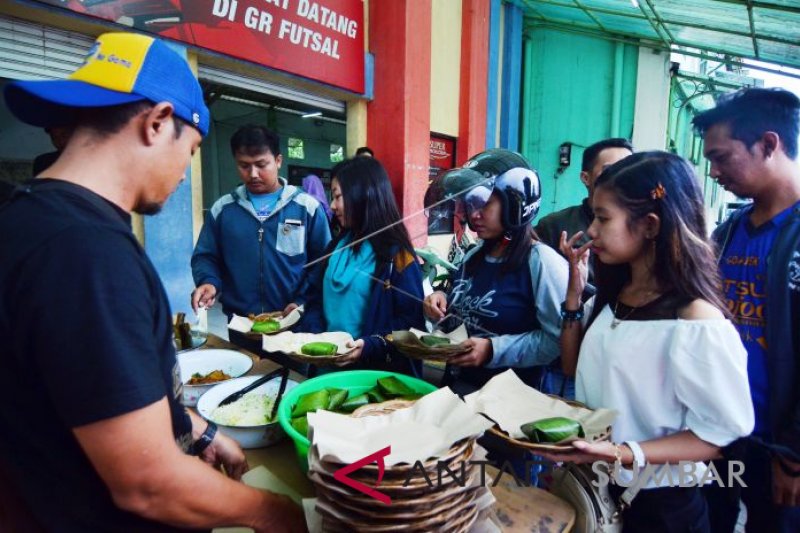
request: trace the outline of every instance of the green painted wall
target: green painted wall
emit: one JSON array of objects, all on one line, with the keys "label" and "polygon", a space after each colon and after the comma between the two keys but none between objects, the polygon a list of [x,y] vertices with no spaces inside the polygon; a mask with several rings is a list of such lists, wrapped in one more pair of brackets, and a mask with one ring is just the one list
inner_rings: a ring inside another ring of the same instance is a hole
[{"label": "green painted wall", "polygon": [[[521,151],[538,170],[542,179],[543,197],[540,216],[577,204],[586,196],[586,190],[579,179],[580,165],[583,148],[601,139],[613,136],[632,137],[638,58],[637,47],[551,29],[528,27],[525,35],[530,41],[525,47],[523,70],[524,80],[521,125]],[[558,146],[564,142],[573,142],[571,165],[562,173],[558,173]],[[615,61],[619,70],[618,86],[620,90],[616,108],[618,121],[612,119],[614,106]],[[618,131],[612,131],[612,124],[618,124]]]},{"label": "green painted wall", "polygon": [[702,138],[695,133],[691,124],[695,111],[691,104],[691,99],[687,104],[687,96],[677,79],[673,78],[670,93],[670,106],[668,135],[669,139],[668,144],[670,151],[679,155],[690,161],[694,168],[704,195],[708,230],[712,231],[725,215],[724,204],[731,199],[719,185],[708,175],[709,167],[708,161],[703,157]]},{"label": "green painted wall", "polygon": [[[203,205],[206,210],[222,195],[230,191],[241,183],[230,150],[230,138],[239,127],[251,123],[267,126],[278,133],[283,160],[280,176],[287,177],[288,165],[323,168],[329,169],[335,165],[330,160],[330,144],[345,145],[345,156],[349,153],[346,146],[346,125],[313,119],[304,119],[297,115],[226,100],[218,100],[211,106],[212,120],[209,136],[204,140],[202,147]],[[287,151],[288,137],[296,137],[304,140],[304,159],[289,159]]]}]

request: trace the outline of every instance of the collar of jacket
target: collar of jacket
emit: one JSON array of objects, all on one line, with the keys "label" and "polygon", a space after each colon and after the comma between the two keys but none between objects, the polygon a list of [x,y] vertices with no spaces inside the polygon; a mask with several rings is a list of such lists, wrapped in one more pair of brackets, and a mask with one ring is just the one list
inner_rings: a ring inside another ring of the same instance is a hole
[{"label": "collar of jacket", "polygon": [[[278,177],[279,183],[284,188],[274,209],[267,218],[268,219],[278,212],[296,196],[302,191],[295,186],[288,184],[286,178]],[[254,217],[258,219],[258,216],[247,195],[246,187],[242,184],[237,187],[231,194],[239,205]]]}]

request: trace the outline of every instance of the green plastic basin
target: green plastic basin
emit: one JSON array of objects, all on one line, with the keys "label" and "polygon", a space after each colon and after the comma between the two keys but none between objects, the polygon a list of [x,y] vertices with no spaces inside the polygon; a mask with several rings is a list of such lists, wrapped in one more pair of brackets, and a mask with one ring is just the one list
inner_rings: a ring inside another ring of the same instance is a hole
[{"label": "green plastic basin", "polygon": [[405,375],[386,371],[360,370],[344,371],[327,374],[307,380],[286,393],[278,408],[278,417],[280,425],[293,441],[299,462],[304,472],[308,472],[308,451],[310,443],[306,436],[301,434],[291,426],[291,412],[300,397],[306,394],[325,388],[336,388],[348,390],[350,397],[364,393],[375,386],[378,379],[390,376],[395,376],[416,393],[425,394],[435,391],[437,387],[420,379]]}]

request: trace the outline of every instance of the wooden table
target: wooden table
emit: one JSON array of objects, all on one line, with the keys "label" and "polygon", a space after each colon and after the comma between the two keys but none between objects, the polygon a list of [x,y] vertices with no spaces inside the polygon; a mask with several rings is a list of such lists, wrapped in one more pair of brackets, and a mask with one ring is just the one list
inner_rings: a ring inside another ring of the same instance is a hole
[{"label": "wooden table", "polygon": [[[575,520],[575,511],[569,504],[546,491],[533,487],[518,487],[510,475],[506,474],[501,477],[497,486],[490,488],[497,501],[496,506],[497,521],[504,531],[511,533],[536,531],[540,533],[563,532],[571,530]],[[300,496],[306,498],[315,497],[313,486],[299,466],[291,439],[285,439],[279,444],[266,448],[246,450],[246,454],[250,468],[262,465]],[[267,359],[262,359],[210,333],[206,347],[232,349],[245,353],[253,358],[255,363],[249,374],[265,374],[279,367],[277,363]],[[487,484],[490,478],[494,479],[498,471],[492,467],[487,467]],[[302,375],[292,372],[289,376],[297,382],[306,379]]]}]

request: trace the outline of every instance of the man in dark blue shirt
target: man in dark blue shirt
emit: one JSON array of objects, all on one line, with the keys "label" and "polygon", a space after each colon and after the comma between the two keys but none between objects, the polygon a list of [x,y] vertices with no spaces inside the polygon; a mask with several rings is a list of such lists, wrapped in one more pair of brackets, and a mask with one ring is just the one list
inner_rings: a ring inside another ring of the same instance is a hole
[{"label": "man in dark blue shirt", "polygon": [[[793,273],[800,263],[800,167],[797,162],[800,121],[800,98],[785,90],[750,88],[719,97],[716,107],[694,117],[694,125],[703,134],[705,155],[711,163],[710,175],[724,188],[742,198],[753,198],[753,203],[738,210],[714,232],[720,252],[720,265],[728,306],[748,353],[748,374],[756,418],[753,435],[746,444],[743,501],[747,505],[747,531],[800,531],[800,396],[798,390],[800,367],[800,284]],[[738,511],[738,498],[729,498],[729,508],[713,500],[720,495],[712,489],[709,510],[715,531],[731,531]]]}]

